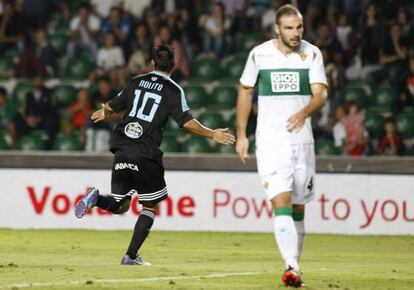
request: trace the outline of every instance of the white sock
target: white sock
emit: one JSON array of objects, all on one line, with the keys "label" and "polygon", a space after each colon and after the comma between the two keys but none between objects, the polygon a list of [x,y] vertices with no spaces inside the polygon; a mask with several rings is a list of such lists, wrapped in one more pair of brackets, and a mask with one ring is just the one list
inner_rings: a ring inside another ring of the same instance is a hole
[{"label": "white sock", "polygon": [[300,220],[302,221],[294,221],[295,226],[296,228],[298,239],[298,261],[300,260],[303,249],[304,240],[305,236],[305,231],[304,220]]},{"label": "white sock", "polygon": [[281,255],[284,259],[286,268],[290,266],[296,271],[299,271],[298,258],[298,238],[294,222],[292,216],[286,215],[279,215],[274,217],[274,232],[275,236]]}]

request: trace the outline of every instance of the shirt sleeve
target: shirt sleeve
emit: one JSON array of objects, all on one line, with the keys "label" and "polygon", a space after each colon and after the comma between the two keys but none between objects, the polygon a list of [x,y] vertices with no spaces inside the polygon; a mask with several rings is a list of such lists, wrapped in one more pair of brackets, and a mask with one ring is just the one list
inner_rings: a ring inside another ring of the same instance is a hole
[{"label": "shirt sleeve", "polygon": [[175,97],[170,100],[172,100],[171,107],[171,115],[180,128],[181,127],[188,121],[193,119],[193,117],[187,104],[184,91],[181,87],[180,92],[174,96]]},{"label": "shirt sleeve", "polygon": [[258,75],[259,70],[255,59],[255,52],[253,49],[249,54],[248,58],[245,65],[242,75],[240,79],[240,83],[245,86],[254,87],[256,83]]},{"label": "shirt sleeve", "polygon": [[121,91],[118,94],[115,98],[111,100],[108,104],[112,109],[115,112],[121,112],[128,108],[127,107],[128,101],[127,103],[128,97],[128,96],[133,94],[133,91],[131,83]]},{"label": "shirt sleeve", "polygon": [[310,84],[315,83],[319,83],[326,84],[327,86],[327,82],[326,75],[322,55],[319,49],[315,48],[313,52],[313,59],[309,72],[309,82]]}]

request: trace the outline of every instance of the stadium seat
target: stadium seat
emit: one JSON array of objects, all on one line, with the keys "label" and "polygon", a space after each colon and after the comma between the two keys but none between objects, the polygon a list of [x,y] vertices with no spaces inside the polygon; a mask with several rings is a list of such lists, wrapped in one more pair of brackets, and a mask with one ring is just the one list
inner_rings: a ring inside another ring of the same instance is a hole
[{"label": "stadium seat", "polygon": [[370,137],[376,138],[380,138],[382,136],[384,128],[384,117],[380,114],[367,112],[365,116],[365,125],[369,132]]},{"label": "stadium seat", "polygon": [[190,78],[191,80],[202,81],[210,81],[215,80],[218,76],[220,69],[218,61],[215,59],[202,59],[195,61],[193,65],[192,64],[192,69]]},{"label": "stadium seat", "polygon": [[17,141],[16,148],[19,150],[25,151],[42,150],[44,149],[44,143],[41,137],[37,135],[33,134],[29,135],[20,137]]},{"label": "stadium seat", "polygon": [[339,155],[340,153],[340,149],[335,146],[333,140],[328,139],[324,139],[320,138],[322,139],[317,139],[315,143],[315,151],[317,155]]},{"label": "stadium seat", "polygon": [[14,68],[15,64],[13,57],[9,56],[2,56],[0,59],[0,79],[5,79],[9,77],[9,75],[10,71]]},{"label": "stadium seat", "polygon": [[174,137],[175,136],[164,136],[160,147],[163,152],[179,152],[179,144]]},{"label": "stadium seat", "polygon": [[62,77],[65,79],[74,80],[83,80],[87,79],[90,73],[93,69],[93,64],[91,60],[89,58],[85,57],[79,57],[67,63]]},{"label": "stadium seat", "polygon": [[76,96],[76,92],[74,87],[70,85],[58,85],[53,88],[53,100],[57,106],[63,108],[68,106],[72,103],[74,102]]},{"label": "stadium seat", "polygon": [[353,102],[357,103],[360,107],[363,107],[368,103],[367,96],[363,88],[357,87],[346,87],[344,90],[343,95],[344,93],[344,100],[347,102]]},{"label": "stadium seat", "polygon": [[209,97],[209,102],[208,107],[212,109],[230,109],[235,108],[237,99],[237,92],[236,88],[229,86],[217,86],[213,91],[210,98]]},{"label": "stadium seat", "polygon": [[51,45],[54,49],[55,50],[57,55],[60,56],[64,56],[67,51],[67,47],[69,39],[69,37],[67,33],[66,34],[62,33],[54,33],[56,34],[51,34],[49,37],[49,41]]},{"label": "stadium seat", "polygon": [[220,113],[202,113],[198,119],[202,124],[212,129],[223,128],[227,127],[223,117]]},{"label": "stadium seat", "polygon": [[83,149],[82,145],[79,141],[79,139],[74,136],[59,136],[54,142],[53,146],[53,150],[62,151],[82,151]]},{"label": "stadium seat", "polygon": [[227,63],[222,67],[222,71],[221,80],[232,81],[236,81],[240,78],[243,71],[246,59],[241,57],[236,57]]},{"label": "stadium seat", "polygon": [[9,148],[9,146],[7,142],[6,136],[6,132],[5,132],[1,130],[0,131],[0,150],[10,149]]},{"label": "stadium seat", "polygon": [[260,39],[260,34],[256,33],[246,33],[248,34],[243,34],[238,38],[237,45],[238,49],[244,51],[248,51],[253,48],[257,44]]},{"label": "stadium seat", "polygon": [[396,123],[398,132],[405,138],[410,138],[414,137],[414,114],[403,114],[405,113],[398,115],[396,119]]},{"label": "stadium seat", "polygon": [[235,149],[235,144],[230,145],[216,144],[215,149],[214,151],[219,153],[226,154],[236,154]]},{"label": "stadium seat", "polygon": [[18,82],[14,89],[12,94],[12,98],[13,102],[17,105],[20,110],[23,110],[25,105],[26,97],[27,94],[32,91],[32,84],[29,82],[20,82],[19,84]]},{"label": "stadium seat", "polygon": [[208,153],[212,151],[208,142],[205,138],[194,136],[182,144],[182,152],[193,153]]},{"label": "stadium seat", "polygon": [[386,108],[390,108],[395,102],[397,100],[398,96],[397,92],[393,89],[389,87],[381,87],[374,91],[374,92],[372,100],[372,105],[379,106]]},{"label": "stadium seat", "polygon": [[186,96],[187,101],[190,108],[191,109],[199,109],[205,107],[206,104],[208,99],[207,93],[204,87],[200,86],[185,86],[184,89]]}]

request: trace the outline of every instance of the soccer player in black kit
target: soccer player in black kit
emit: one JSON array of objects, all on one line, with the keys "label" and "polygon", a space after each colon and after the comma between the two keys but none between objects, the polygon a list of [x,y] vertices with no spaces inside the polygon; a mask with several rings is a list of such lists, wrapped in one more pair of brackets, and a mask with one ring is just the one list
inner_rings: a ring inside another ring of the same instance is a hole
[{"label": "soccer player in black kit", "polygon": [[111,196],[100,195],[98,189],[92,188],[75,207],[75,215],[79,218],[83,217],[89,209],[95,206],[115,214],[125,213],[129,209],[132,195],[137,193],[143,208],[135,226],[133,235],[127,251],[121,261],[122,265],[139,265],[146,264],[137,253],[148,235],[154,221],[159,202],[167,198],[167,191],[162,160],[162,152],[159,148],[161,142],[163,129],[171,115],[179,126],[196,135],[212,138],[215,142],[228,145],[234,143],[234,136],[225,129],[209,129],[193,118],[187,105],[183,89],[168,76],[174,66],[174,50],[169,45],[161,45],[153,49],[152,64],[155,70],[147,74],[136,76],[118,96],[93,113],[91,119],[95,122],[103,121],[114,112],[124,112],[123,118],[117,125],[112,134],[110,149],[114,156],[111,185]]}]

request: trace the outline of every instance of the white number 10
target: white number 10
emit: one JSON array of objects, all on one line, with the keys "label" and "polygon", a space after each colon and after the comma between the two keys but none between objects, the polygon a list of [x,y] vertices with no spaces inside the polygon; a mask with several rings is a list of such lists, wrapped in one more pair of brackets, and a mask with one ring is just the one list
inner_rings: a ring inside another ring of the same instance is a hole
[{"label": "white number 10", "polygon": [[[138,109],[138,103],[141,96],[142,91],[137,89],[134,93],[135,96],[133,102],[133,106],[129,114],[130,117],[135,117],[148,122],[152,122],[152,121],[157,110],[160,102],[161,100],[161,96],[157,94],[149,92],[145,92],[143,96],[143,100],[142,103]],[[150,111],[148,115],[144,114],[144,110],[147,103],[148,99],[152,99],[155,101],[154,102]]]}]

